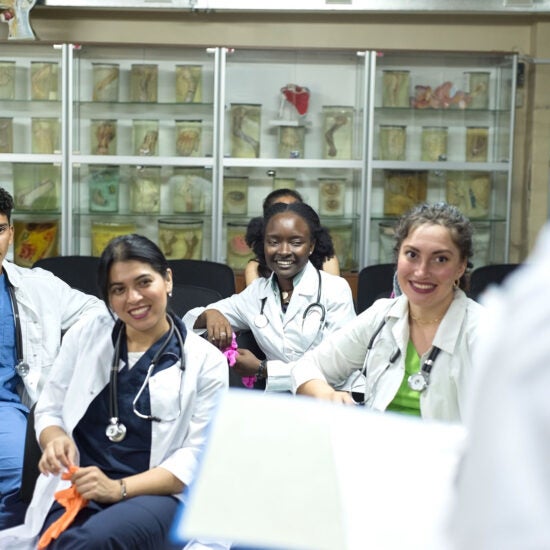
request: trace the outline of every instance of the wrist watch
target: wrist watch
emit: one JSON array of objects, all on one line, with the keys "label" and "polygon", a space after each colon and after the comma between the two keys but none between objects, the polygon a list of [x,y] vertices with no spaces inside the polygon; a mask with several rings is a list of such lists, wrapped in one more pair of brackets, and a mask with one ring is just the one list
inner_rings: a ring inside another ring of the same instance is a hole
[{"label": "wrist watch", "polygon": [[260,363],[258,367],[258,370],[256,374],[256,378],[259,379],[265,379],[267,376],[267,360],[263,359]]}]

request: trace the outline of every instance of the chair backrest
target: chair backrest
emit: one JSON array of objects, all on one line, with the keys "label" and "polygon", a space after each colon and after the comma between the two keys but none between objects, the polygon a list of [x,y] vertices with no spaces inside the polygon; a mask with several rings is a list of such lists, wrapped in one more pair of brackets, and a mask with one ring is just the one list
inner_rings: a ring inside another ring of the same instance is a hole
[{"label": "chair backrest", "polygon": [[393,280],[395,269],[395,264],[391,263],[381,264],[366,266],[359,273],[357,287],[357,313],[360,313],[372,305],[377,299],[390,296],[393,290]]},{"label": "chair backrest", "polygon": [[232,269],[225,264],[203,260],[173,259],[168,261],[173,273],[173,277],[174,283],[179,284],[194,285],[209,288],[218,291],[223,298],[228,297],[234,294],[236,290],[234,273]]},{"label": "chair backrest", "polygon": [[44,258],[39,260],[34,263],[33,267],[39,267],[48,270],[74,288],[93,295],[100,297],[99,289],[97,285],[97,272],[100,258],[91,256],[58,256],[56,257]]},{"label": "chair backrest", "polygon": [[173,286],[172,296],[169,301],[169,306],[178,317],[183,317],[187,311],[195,307],[205,306],[222,299],[223,297],[220,292],[214,289],[195,285],[174,283]]},{"label": "chair backrest", "polygon": [[483,292],[489,285],[494,284],[499,285],[506,279],[508,275],[518,268],[520,264],[514,263],[509,263],[505,264],[494,264],[481,266],[473,270],[470,279],[470,285],[469,296],[473,299],[477,301]]}]

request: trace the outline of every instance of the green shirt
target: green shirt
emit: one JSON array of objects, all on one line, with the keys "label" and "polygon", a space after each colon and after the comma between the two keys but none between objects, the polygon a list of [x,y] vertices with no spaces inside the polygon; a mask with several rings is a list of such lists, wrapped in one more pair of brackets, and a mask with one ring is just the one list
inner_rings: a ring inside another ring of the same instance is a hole
[{"label": "green shirt", "polygon": [[411,340],[409,340],[407,348],[405,363],[405,373],[399,389],[394,398],[387,408],[387,410],[411,415],[420,416],[420,392],[409,389],[408,382],[409,375],[419,372],[420,368],[420,358]]}]

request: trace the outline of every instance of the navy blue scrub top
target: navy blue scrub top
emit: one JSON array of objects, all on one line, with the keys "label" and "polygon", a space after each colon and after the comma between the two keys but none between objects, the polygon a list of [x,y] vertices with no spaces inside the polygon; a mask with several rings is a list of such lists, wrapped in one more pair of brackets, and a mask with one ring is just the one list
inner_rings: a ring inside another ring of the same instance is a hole
[{"label": "navy blue scrub top", "polygon": [[[126,437],[120,442],[113,442],[108,439],[105,433],[110,417],[109,411],[110,385],[109,383],[92,402],[74,430],[73,436],[80,454],[80,466],[97,466],[110,478],[117,479],[145,471],[150,468],[150,456],[152,432],[152,421],[138,417],[134,412],[132,403],[139,391],[145,379],[147,371],[155,354],[161,346],[167,334],[165,334],[147,350],[132,368],[128,370],[128,361],[126,339],[122,337],[120,355],[125,366],[119,371],[117,380],[119,419],[127,428]],[[165,350],[162,354],[152,374],[170,367],[184,355],[175,332]],[[144,415],[151,415],[149,387],[147,384],[136,405],[137,411]],[[180,319],[175,318],[176,330],[180,330],[185,339],[185,329]]]}]

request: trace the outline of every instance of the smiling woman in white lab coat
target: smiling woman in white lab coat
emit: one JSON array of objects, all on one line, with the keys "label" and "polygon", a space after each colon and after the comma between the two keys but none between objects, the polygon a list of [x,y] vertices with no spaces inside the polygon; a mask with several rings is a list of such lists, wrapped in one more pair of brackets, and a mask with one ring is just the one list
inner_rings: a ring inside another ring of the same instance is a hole
[{"label": "smiling woman in white lab coat", "polygon": [[326,335],[340,328],[356,317],[350,288],[346,280],[316,269],[310,259],[318,260],[316,246],[318,239],[326,239],[328,234],[315,211],[307,204],[297,202],[290,204],[277,203],[268,210],[264,218],[264,237],[256,252],[260,261],[265,263],[272,272],[271,277],[256,279],[240,293],[203,308],[194,308],[183,318],[188,328],[207,329],[209,339],[221,348],[230,344],[232,331],[250,330],[267,360],[261,361],[248,349],[239,349],[235,370],[242,376],[266,378],[266,391],[289,391],[291,363],[301,357],[307,350],[315,348]]},{"label": "smiling woman in white lab coat", "polygon": [[437,420],[458,421],[462,419],[472,367],[478,328],[484,310],[482,306],[466,296],[468,259],[473,255],[471,222],[455,207],[444,203],[418,205],[402,216],[396,227],[397,280],[403,295],[393,299],[379,299],[343,330],[328,338],[297,362],[292,372],[293,388],[297,393],[350,404],[355,404],[355,395],[333,389],[337,383],[354,374],[367,376],[361,392],[355,384],[359,402],[378,410],[389,410]]},{"label": "smiling woman in white lab coat", "polygon": [[192,481],[209,422],[221,394],[227,386],[227,363],[225,357],[205,340],[186,330],[181,320],[166,310],[172,288],[172,276],[165,257],[155,244],[140,235],[125,235],[111,241],[101,256],[98,277],[103,296],[111,312],[77,324],[66,334],[58,357],[36,407],[35,423],[43,453],[39,463],[41,472],[24,525],[0,534],[0,547],[20,548],[17,536],[31,540],[63,514],[64,508],[54,500],[54,493],[68,485],[57,476],[69,470],[68,478],[76,490],[88,503],[76,516],[73,524],[47,547],[52,550],[66,548],[109,548],[157,550],[168,547],[168,532],[183,490]]}]

